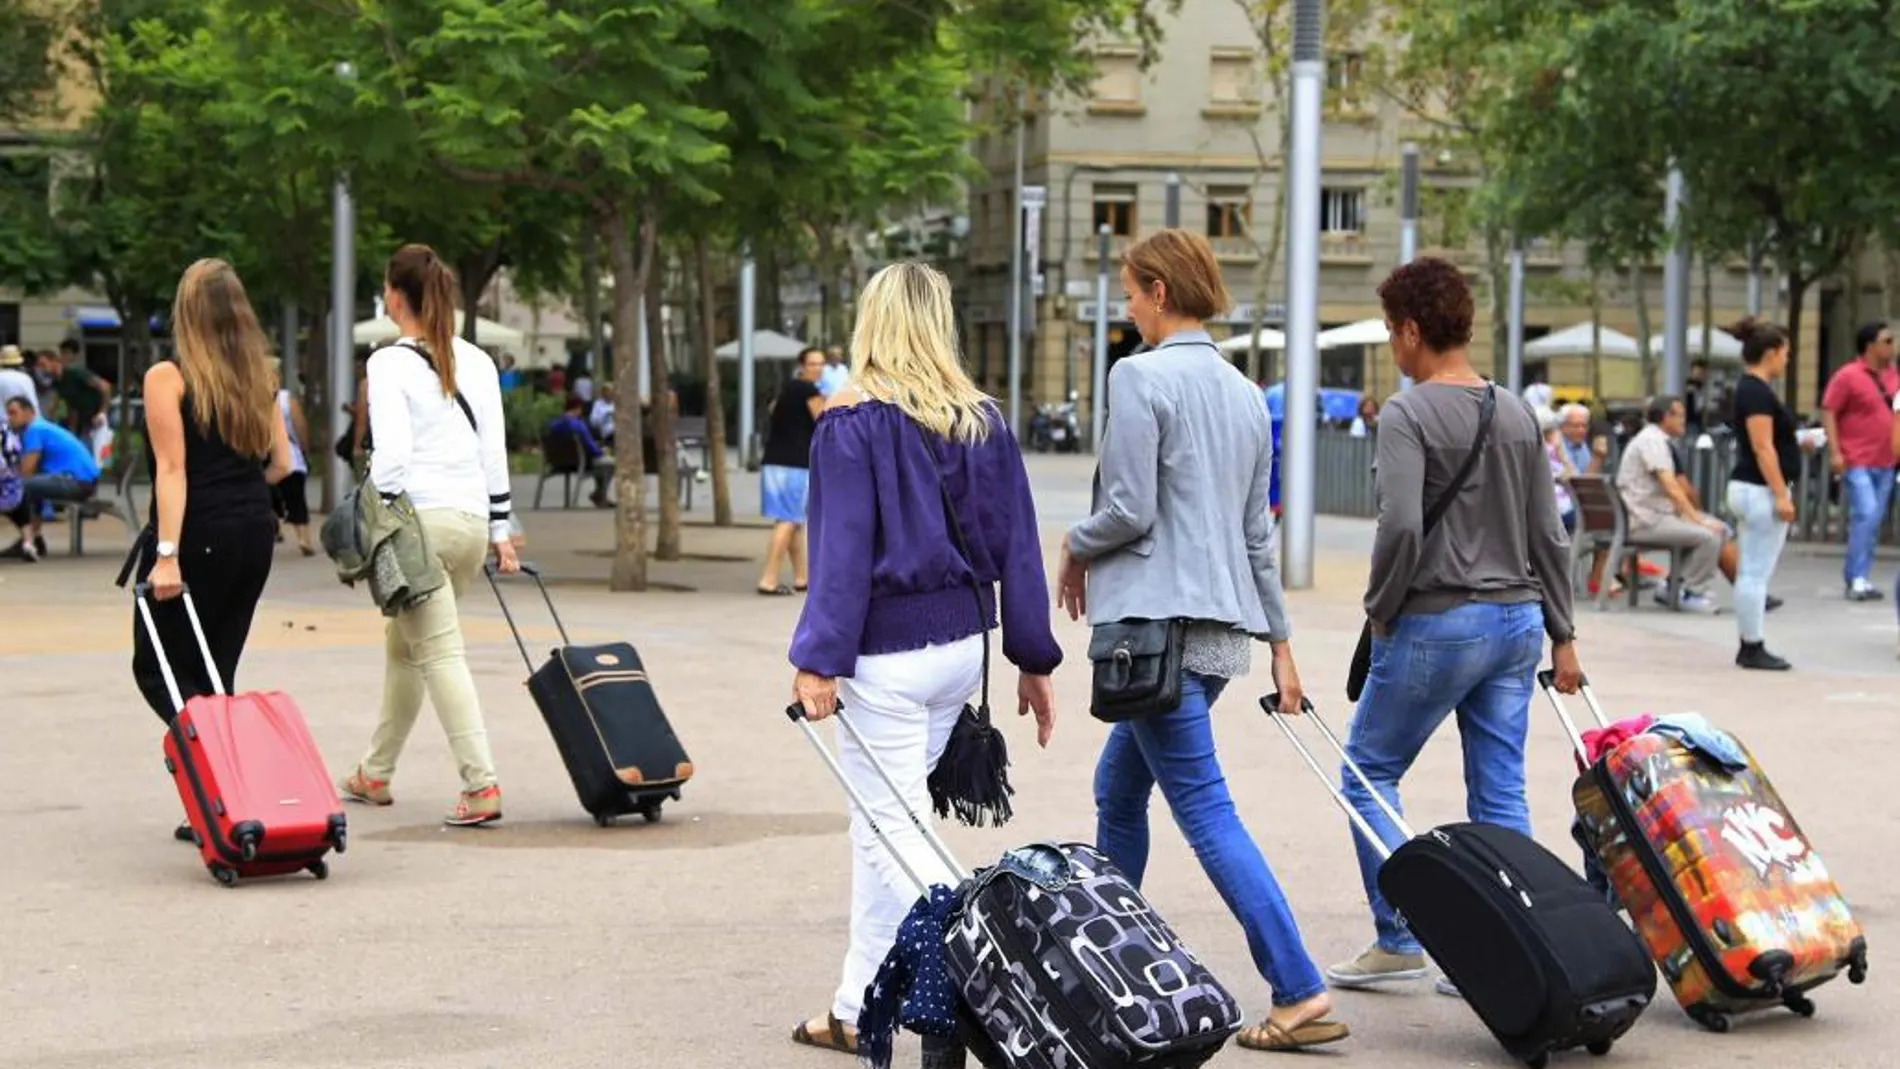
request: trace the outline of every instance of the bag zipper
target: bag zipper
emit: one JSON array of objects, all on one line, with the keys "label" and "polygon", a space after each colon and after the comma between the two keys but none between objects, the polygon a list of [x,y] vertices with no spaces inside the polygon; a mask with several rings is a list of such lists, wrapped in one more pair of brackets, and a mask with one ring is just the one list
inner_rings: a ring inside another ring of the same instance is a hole
[{"label": "bag zipper", "polygon": [[1650,840],[1643,832],[1634,810],[1623,796],[1610,772],[1606,757],[1598,760],[1592,767],[1592,775],[1642,867],[1683,937],[1685,943],[1721,993],[1739,999],[1772,1000],[1775,996],[1763,988],[1750,989],[1741,985],[1721,962],[1719,954],[1681,897]]}]

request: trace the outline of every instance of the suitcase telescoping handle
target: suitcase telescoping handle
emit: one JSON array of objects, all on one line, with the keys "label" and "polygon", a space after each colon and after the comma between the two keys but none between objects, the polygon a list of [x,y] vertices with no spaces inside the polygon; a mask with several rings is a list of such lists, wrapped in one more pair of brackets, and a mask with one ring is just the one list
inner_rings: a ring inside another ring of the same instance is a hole
[{"label": "suitcase telescoping handle", "polygon": [[[148,582],[142,582],[133,587],[136,609],[155,654],[162,676],[176,712],[184,712],[184,700],[155,623],[151,608],[152,588]],[[188,589],[181,589],[182,604],[202,656],[207,674],[214,694],[224,694],[225,688]]]},{"label": "suitcase telescoping handle", "polygon": [[[1555,683],[1554,671],[1542,670],[1537,673],[1537,681],[1561,720],[1579,761],[1586,766],[1590,763],[1589,753],[1580,731]],[[1586,676],[1580,676],[1579,691],[1600,728],[1607,728],[1611,724],[1604,710],[1594,695]]]},{"label": "suitcase telescoping handle", "polygon": [[[852,783],[830,748],[822,740],[799,704],[793,702],[785,711],[788,718],[798,726],[842,787],[877,839],[910,879],[920,895],[929,895],[929,887],[893,845],[858,787]],[[911,823],[960,883],[969,876],[936,832],[912,807],[845,712],[841,701],[833,716],[853,740]]]},{"label": "suitcase telescoping handle", "polygon": [[[484,572],[496,594],[498,602],[530,674],[537,670],[535,665],[500,587],[497,571],[492,561],[484,563]],[[547,606],[564,646],[572,644],[537,567],[527,562],[521,562],[519,571],[533,579]]]},{"label": "suitcase telescoping handle", "polygon": [[[1281,697],[1275,693],[1262,698],[1259,702],[1271,721],[1276,723],[1362,837],[1385,859],[1389,859],[1392,851],[1364,817],[1349,801],[1285,717],[1278,712]],[[1383,813],[1407,840],[1416,837],[1416,833],[1394,806],[1388,802],[1351,758],[1337,736],[1317,713],[1309,699],[1301,698],[1301,719],[1311,721],[1341,759],[1343,765],[1369,794]]]}]

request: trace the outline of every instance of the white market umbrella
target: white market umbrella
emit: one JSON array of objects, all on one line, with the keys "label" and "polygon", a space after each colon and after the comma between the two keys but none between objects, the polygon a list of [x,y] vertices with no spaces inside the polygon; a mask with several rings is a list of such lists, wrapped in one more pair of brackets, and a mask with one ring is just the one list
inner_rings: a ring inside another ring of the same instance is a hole
[{"label": "white market umbrella", "polygon": [[[758,330],[753,333],[753,355],[756,360],[794,359],[809,346],[797,339],[772,330]],[[716,356],[721,359],[738,359],[740,355],[740,339],[735,339],[714,349]]]},{"label": "white market umbrella", "polygon": [[1389,333],[1383,319],[1366,319],[1321,332],[1317,336],[1317,348],[1324,349],[1357,346],[1386,345],[1389,341]]},{"label": "white market umbrella", "polygon": [[[1588,356],[1593,354],[1593,325],[1587,322],[1579,323],[1528,342],[1523,347],[1524,356],[1532,358],[1544,358],[1570,356]],[[1636,339],[1608,327],[1600,329],[1600,351],[1603,356],[1617,358],[1637,358],[1640,354],[1640,347]]]},{"label": "white market umbrella", "polygon": [[[507,350],[519,358],[525,354],[526,337],[522,332],[485,318],[476,318],[476,335],[474,343],[492,355],[497,355],[497,350]],[[402,334],[394,321],[385,316],[357,322],[353,328],[353,341],[355,345],[372,346],[395,341]],[[458,337],[462,334],[464,319],[463,313],[458,310],[455,314],[455,330]]]},{"label": "white market umbrella", "polygon": [[[1720,329],[1715,329],[1711,332],[1709,350],[1706,354],[1702,349],[1703,331],[1698,327],[1693,327],[1688,331],[1683,351],[1690,356],[1704,356],[1709,359],[1730,362],[1740,362],[1743,354],[1743,343],[1732,335]],[[1665,333],[1657,333],[1650,340],[1650,349],[1653,355],[1660,357],[1665,350],[1667,337]]]},{"label": "white market umbrella", "polygon": [[[1286,339],[1284,333],[1276,329],[1263,327],[1258,333],[1258,349],[1265,351],[1280,351],[1286,348]],[[1253,347],[1252,342],[1255,336],[1242,333],[1219,343],[1218,347],[1222,352],[1231,354],[1249,351]]]}]

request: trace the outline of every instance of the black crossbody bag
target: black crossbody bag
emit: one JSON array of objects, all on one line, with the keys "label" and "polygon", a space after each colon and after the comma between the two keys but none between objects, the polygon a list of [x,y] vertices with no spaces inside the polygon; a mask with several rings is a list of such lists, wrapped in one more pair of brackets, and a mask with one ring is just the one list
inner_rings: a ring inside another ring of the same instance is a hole
[{"label": "black crossbody bag", "polygon": [[[1472,448],[1441,496],[1426,512],[1421,526],[1421,543],[1428,539],[1469,480],[1487,443],[1496,411],[1496,385],[1488,386],[1480,408],[1478,427]],[[1358,702],[1370,669],[1372,646],[1371,620],[1364,624],[1351,661],[1346,690],[1349,701]]]}]

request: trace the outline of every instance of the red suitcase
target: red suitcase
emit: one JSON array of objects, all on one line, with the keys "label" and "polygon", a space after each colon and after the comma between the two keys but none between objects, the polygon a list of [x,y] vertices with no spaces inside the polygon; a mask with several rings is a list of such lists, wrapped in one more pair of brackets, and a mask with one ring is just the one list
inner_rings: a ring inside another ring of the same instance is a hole
[{"label": "red suitcase", "polygon": [[324,762],[293,699],[279,691],[226,695],[189,593],[182,594],[183,607],[204,658],[214,694],[183,701],[151,615],[148,586],[141,584],[135,594],[136,604],[177,713],[164,740],[165,766],[173,777],[204,863],[217,882],[231,888],[241,879],[281,875],[307,870],[321,880],[328,876],[327,853],[346,850],[346,816]]}]

